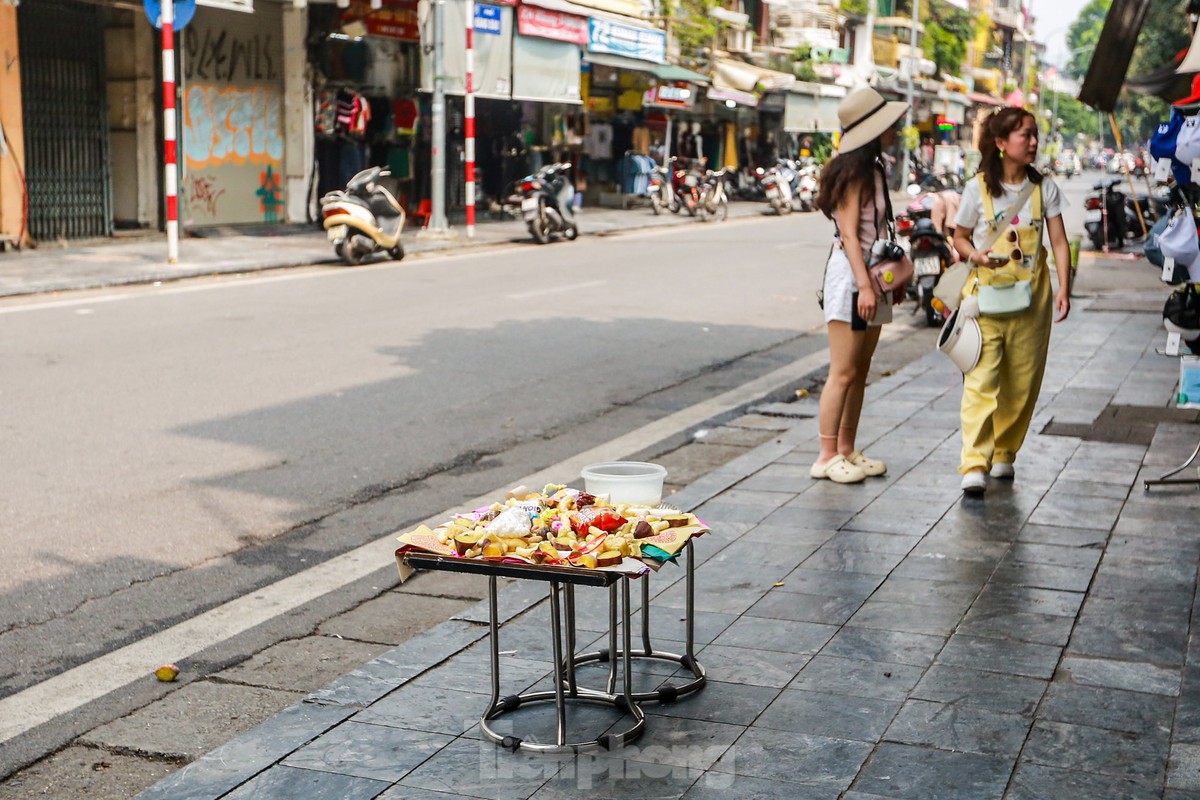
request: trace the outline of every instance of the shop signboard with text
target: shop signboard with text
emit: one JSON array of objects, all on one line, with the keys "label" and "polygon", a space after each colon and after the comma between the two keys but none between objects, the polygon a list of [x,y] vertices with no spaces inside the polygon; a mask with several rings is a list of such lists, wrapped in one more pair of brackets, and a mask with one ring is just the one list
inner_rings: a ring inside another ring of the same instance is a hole
[{"label": "shop signboard with text", "polygon": [[502,28],[500,8],[497,6],[482,4],[475,5],[474,30],[478,33],[497,35],[501,34]]},{"label": "shop signboard with text", "polygon": [[356,3],[341,13],[341,20],[343,24],[361,20],[368,35],[417,43],[420,39],[420,28],[417,0],[383,0],[380,8],[372,8],[368,3]]},{"label": "shop signboard with text", "polygon": [[588,18],[528,5],[522,5],[517,8],[518,31],[521,35],[532,36],[583,45],[587,45],[589,41]]},{"label": "shop signboard with text", "polygon": [[690,108],[694,106],[696,92],[688,83],[681,82],[673,84],[663,84],[652,87],[643,94],[642,107]]},{"label": "shop signboard with text", "polygon": [[666,63],[666,37],[664,32],[652,29],[627,25],[610,20],[591,17],[589,21],[588,52],[615,55],[658,63]]}]

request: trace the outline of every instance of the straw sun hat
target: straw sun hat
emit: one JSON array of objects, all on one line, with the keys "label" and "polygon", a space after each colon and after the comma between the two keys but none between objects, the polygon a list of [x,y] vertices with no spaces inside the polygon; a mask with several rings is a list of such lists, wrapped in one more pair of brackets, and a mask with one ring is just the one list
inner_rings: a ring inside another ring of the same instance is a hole
[{"label": "straw sun hat", "polygon": [[839,122],[842,130],[839,152],[844,153],[860,148],[877,138],[894,125],[904,114],[908,107],[906,103],[901,101],[887,102],[874,88],[864,87],[849,93],[838,107]]}]

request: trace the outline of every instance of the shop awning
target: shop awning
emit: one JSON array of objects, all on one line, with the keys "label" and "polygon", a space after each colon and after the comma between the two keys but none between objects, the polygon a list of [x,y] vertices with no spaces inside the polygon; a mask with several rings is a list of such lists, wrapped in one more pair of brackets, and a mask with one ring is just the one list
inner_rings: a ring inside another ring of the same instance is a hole
[{"label": "shop awning", "polygon": [[580,73],[580,50],[576,44],[537,37],[518,35],[513,38],[513,70],[512,99],[552,103],[581,104]]},{"label": "shop awning", "polygon": [[653,73],[656,78],[662,81],[684,81],[706,86],[711,83],[711,78],[706,75],[674,65],[659,65],[654,68]]},{"label": "shop awning", "polygon": [[[474,37],[474,92],[477,97],[497,99],[510,99],[511,93],[514,16],[511,6],[497,6],[500,18],[499,32],[485,34],[477,33]],[[465,74],[466,70],[465,37],[446,36],[443,49],[444,91],[450,95],[465,95]],[[447,3],[444,7],[445,31],[463,30],[465,26],[465,3]],[[433,59],[431,51],[422,53],[421,68],[421,91],[431,92],[433,87]],[[424,41],[432,32],[432,16],[428,7],[429,0],[421,0],[421,19],[429,21],[429,29],[421,33]]]},{"label": "shop awning", "polygon": [[784,131],[795,133],[833,132],[839,130],[840,126],[837,109],[847,92],[845,88],[831,85],[797,81],[784,96],[785,100],[783,122]]},{"label": "shop awning", "polygon": [[840,125],[837,112],[840,101],[836,98],[816,97],[809,95],[787,94],[783,122],[783,130],[792,133],[814,133],[819,132],[830,133],[840,130]]},{"label": "shop awning", "polygon": [[996,106],[1005,106],[1004,101],[986,94],[975,92],[971,92],[966,95],[967,99],[976,104]]},{"label": "shop awning", "polygon": [[707,96],[709,100],[724,101],[729,101],[752,108],[758,107],[758,97],[754,94],[733,89],[721,88],[713,86],[707,89]]},{"label": "shop awning", "polygon": [[653,75],[658,67],[663,66],[651,62],[617,55],[594,53],[583,53],[583,60],[590,64],[610,67],[618,69],[643,72]]},{"label": "shop awning", "polygon": [[749,93],[759,91],[786,90],[797,80],[793,75],[763,68],[743,62],[726,59],[721,59],[716,62],[712,81],[715,88],[728,89]]}]

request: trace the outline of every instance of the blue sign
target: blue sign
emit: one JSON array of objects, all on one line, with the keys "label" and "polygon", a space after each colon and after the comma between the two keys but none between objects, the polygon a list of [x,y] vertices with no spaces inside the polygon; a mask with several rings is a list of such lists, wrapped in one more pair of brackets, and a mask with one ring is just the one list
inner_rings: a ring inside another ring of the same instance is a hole
[{"label": "blue sign", "polygon": [[666,36],[663,31],[627,25],[609,20],[590,17],[589,22],[589,31],[588,52],[616,55],[658,63],[666,63]]},{"label": "blue sign", "polygon": [[[191,21],[196,9],[196,0],[175,0],[173,10],[174,16],[173,29],[177,31],[182,30]],[[149,19],[156,29],[161,29],[162,3],[158,0],[144,0],[144,8]]]},{"label": "blue sign", "polygon": [[502,27],[500,7],[482,4],[475,4],[474,28],[476,32],[500,36]]}]

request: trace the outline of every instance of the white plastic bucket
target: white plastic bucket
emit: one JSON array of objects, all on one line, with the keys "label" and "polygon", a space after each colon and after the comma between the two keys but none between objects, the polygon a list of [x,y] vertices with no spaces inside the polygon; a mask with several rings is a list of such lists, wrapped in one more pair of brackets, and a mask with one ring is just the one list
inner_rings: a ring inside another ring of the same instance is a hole
[{"label": "white plastic bucket", "polygon": [[610,502],[644,505],[654,505],[660,502],[667,470],[660,465],[644,462],[626,462],[599,463],[586,466],[580,471],[587,492],[594,495],[608,495]]}]

